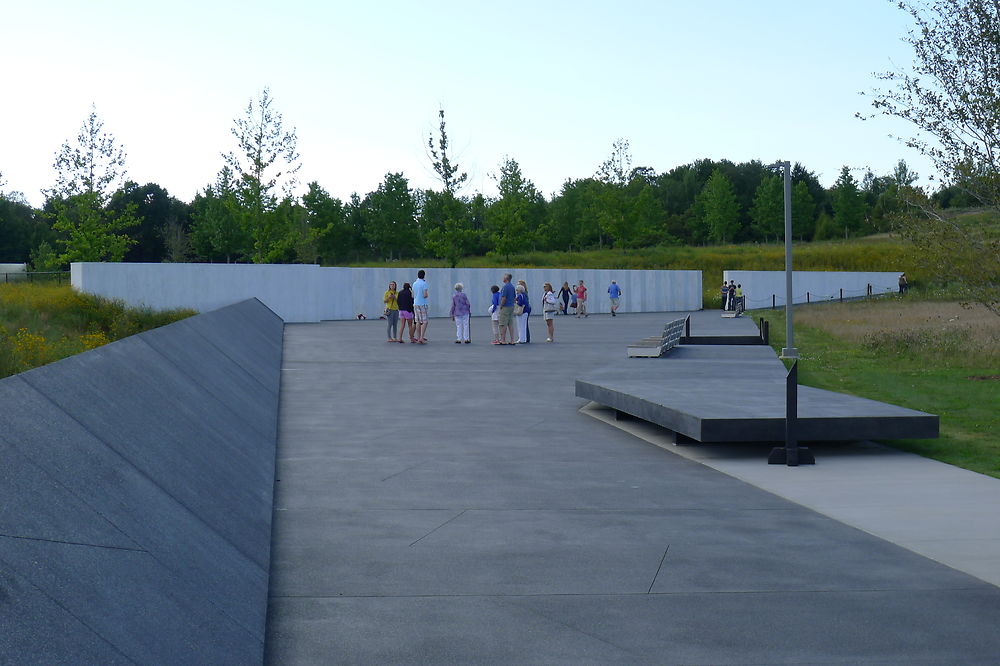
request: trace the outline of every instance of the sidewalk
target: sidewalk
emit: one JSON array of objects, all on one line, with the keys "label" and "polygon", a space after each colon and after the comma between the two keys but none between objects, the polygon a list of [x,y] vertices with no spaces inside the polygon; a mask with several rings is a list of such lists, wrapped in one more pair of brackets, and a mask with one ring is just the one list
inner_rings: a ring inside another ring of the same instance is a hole
[{"label": "sidewalk", "polygon": [[[489,346],[487,319],[474,318],[472,345],[453,345],[451,321],[431,320],[428,346],[385,344],[383,321],[288,325],[285,332],[267,651],[270,663],[951,663],[992,662],[1000,653],[1000,589],[799,504],[725,474],[582,415],[572,382],[582,369],[655,360],[625,358],[625,345],[662,326],[666,313],[556,319],[556,343],[509,347]],[[836,498],[838,483],[831,477],[828,491],[817,481],[838,468],[837,457],[818,452],[815,468],[775,468],[745,456],[715,463],[746,467],[745,476],[772,474]],[[913,474],[891,460],[867,465],[874,488]],[[864,496],[863,476],[856,473],[847,495],[860,515],[881,508],[877,495]],[[531,318],[535,340],[545,340],[541,317]]]}]

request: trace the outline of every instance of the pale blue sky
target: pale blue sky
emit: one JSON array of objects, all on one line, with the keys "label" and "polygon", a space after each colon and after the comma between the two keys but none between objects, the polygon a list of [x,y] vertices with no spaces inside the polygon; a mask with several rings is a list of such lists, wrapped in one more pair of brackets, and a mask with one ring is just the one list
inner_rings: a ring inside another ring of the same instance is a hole
[{"label": "pale blue sky", "polygon": [[42,200],[39,190],[53,184],[52,158],[63,142],[74,137],[94,102],[108,129],[127,151],[129,177],[141,183],[156,182],[186,202],[213,180],[231,143],[232,120],[268,85],[286,126],[298,129],[302,182],[316,181],[338,198],[374,190],[388,171],[405,173],[414,187],[436,186],[425,152],[428,133],[435,130],[439,105],[444,107],[456,160],[471,175],[466,192],[496,192],[490,177],[506,155],[549,197],[566,179],[592,176],[619,136],[629,139],[634,163],[663,172],[699,158],[803,162],[829,187],[843,165],[887,174],[901,157],[925,177],[932,173],[927,161],[888,135],[910,133],[907,125],[886,118],[860,122],[853,115],[871,107],[858,93],[875,87],[873,72],[909,65],[911,53],[901,41],[909,24],[905,14],[883,0],[658,2],[358,2],[177,0],[173,2],[39,0],[6,6],[0,50],[5,91],[0,128],[0,166],[9,190],[20,190],[37,206]]}]

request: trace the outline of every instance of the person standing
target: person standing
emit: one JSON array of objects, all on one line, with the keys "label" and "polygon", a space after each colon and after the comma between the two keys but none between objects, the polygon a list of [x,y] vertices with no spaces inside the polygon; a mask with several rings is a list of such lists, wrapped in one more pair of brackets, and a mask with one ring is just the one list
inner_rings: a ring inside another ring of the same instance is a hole
[{"label": "person standing", "polygon": [[417,342],[421,344],[426,344],[426,333],[428,325],[428,315],[429,297],[428,284],[425,280],[425,271],[421,269],[417,274],[417,279],[413,285],[414,309]]},{"label": "person standing", "polygon": [[517,320],[517,324],[519,336],[517,342],[523,344],[527,344],[527,321],[530,310],[530,306],[524,284],[519,283],[516,287],[516,292],[514,313]]},{"label": "person standing", "polygon": [[491,285],[491,304],[489,308],[489,312],[491,319],[493,338],[492,344],[500,344],[499,309],[500,311],[500,288],[496,285]]},{"label": "person standing", "polygon": [[397,284],[394,280],[388,284],[388,288],[384,295],[384,300],[387,323],[387,342],[402,342],[401,334],[397,339],[397,329],[399,318],[399,311],[397,295]]},{"label": "person standing", "polygon": [[[516,292],[514,287],[511,282],[512,276],[508,273],[503,276],[502,285],[500,289],[500,302],[499,300],[500,312],[498,321],[500,332],[500,345],[511,345],[516,344],[514,328],[515,324],[513,313],[515,304]],[[509,333],[509,343],[507,339]]]},{"label": "person standing", "polygon": [[745,309],[744,293],[741,284],[737,284],[735,291],[735,297],[736,303],[735,307],[737,314],[742,313]]},{"label": "person standing", "polygon": [[464,287],[462,283],[455,283],[454,288],[455,292],[452,297],[452,302],[450,311],[450,315],[455,323],[456,327],[456,344],[465,343],[470,343],[470,333],[469,329],[471,312],[471,306],[468,298],[464,291]]},{"label": "person standing", "polygon": [[586,301],[587,297],[587,289],[584,284],[584,280],[580,280],[575,290],[577,305],[576,317],[580,319],[581,315],[589,318],[589,313],[587,313]]},{"label": "person standing", "polygon": [[724,279],[722,284],[721,291],[721,309],[725,312],[728,308],[728,291],[729,293],[728,285]]},{"label": "person standing", "polygon": [[[526,314],[530,315],[531,310],[530,305],[530,301],[528,289],[526,282],[522,278],[516,282],[517,284],[524,288],[524,295],[526,302]],[[525,321],[525,343],[531,343],[530,328],[530,319],[526,318]]]},{"label": "person standing", "polygon": [[403,331],[408,328],[409,339],[411,343],[416,343],[417,341],[414,335],[414,313],[413,296],[410,283],[404,283],[402,290],[397,294],[397,301],[401,323],[398,342],[403,344]]},{"label": "person standing", "polygon": [[899,291],[899,295],[904,295],[908,289],[908,284],[905,272],[901,273],[898,279]]},{"label": "person standing", "polygon": [[731,280],[727,288],[728,299],[727,304],[727,309],[731,311],[735,310],[735,296],[736,288],[735,281]]},{"label": "person standing", "polygon": [[547,327],[548,338],[545,341],[550,343],[554,341],[554,319],[559,310],[559,304],[560,300],[553,291],[551,283],[546,282],[543,286],[544,293],[542,298],[543,308],[543,317]]},{"label": "person standing", "polygon": [[559,298],[562,302],[562,306],[561,311],[563,315],[568,315],[568,312],[571,295],[571,290],[567,282],[564,282],[558,294]]},{"label": "person standing", "polygon": [[612,317],[616,317],[616,311],[620,304],[620,299],[622,292],[619,286],[616,282],[616,280],[612,280],[608,290],[610,300]]}]

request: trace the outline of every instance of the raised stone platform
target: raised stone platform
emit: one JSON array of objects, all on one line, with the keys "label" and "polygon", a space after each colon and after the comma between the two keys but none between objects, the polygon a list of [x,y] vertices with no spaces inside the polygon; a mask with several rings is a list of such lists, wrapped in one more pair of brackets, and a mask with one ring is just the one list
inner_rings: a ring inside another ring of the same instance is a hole
[{"label": "raised stone platform", "polygon": [[[785,394],[785,367],[768,345],[749,346],[726,344],[681,344],[666,357],[650,362],[627,362],[589,373],[576,380],[576,395],[613,408],[620,412],[657,424],[700,442],[775,442],[784,440]],[[889,404],[800,385],[798,396],[798,436],[801,441],[847,441],[873,439],[934,438],[938,436],[939,418],[934,415]],[[750,319],[724,320],[721,327],[704,326],[705,317],[692,320],[692,328],[708,329],[703,338],[751,338],[750,329],[757,330]]]}]

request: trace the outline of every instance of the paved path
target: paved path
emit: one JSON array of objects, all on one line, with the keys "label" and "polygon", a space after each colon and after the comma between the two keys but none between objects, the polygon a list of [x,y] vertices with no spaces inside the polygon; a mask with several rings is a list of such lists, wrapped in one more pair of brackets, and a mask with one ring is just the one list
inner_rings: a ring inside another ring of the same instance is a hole
[{"label": "paved path", "polygon": [[[663,325],[664,313],[557,320],[557,343],[495,348],[485,343],[488,320],[473,320],[473,345],[452,345],[450,321],[432,320],[429,346],[386,344],[379,321],[286,326],[267,653],[270,663],[995,663],[1000,653],[1000,589],[719,471],[666,451],[578,412],[585,402],[573,396],[573,379],[581,370],[611,363],[648,363],[646,359],[625,359],[625,346]],[[834,468],[821,458],[816,468],[781,469],[786,476]],[[532,325],[536,338],[545,339],[540,318]]]}]

